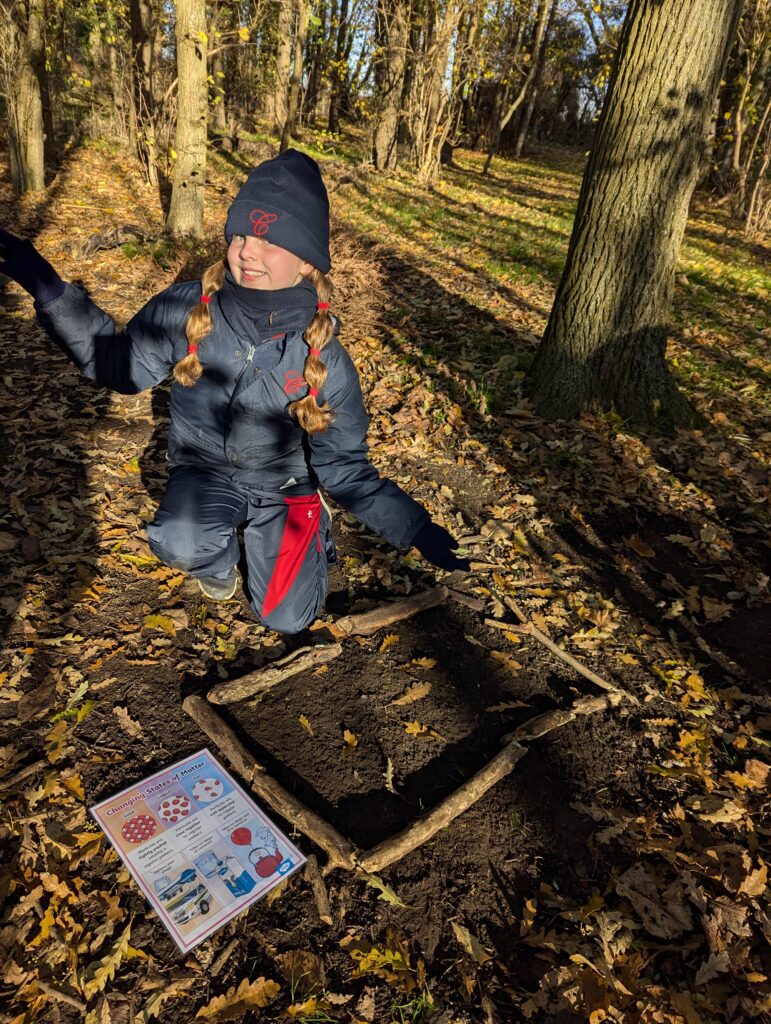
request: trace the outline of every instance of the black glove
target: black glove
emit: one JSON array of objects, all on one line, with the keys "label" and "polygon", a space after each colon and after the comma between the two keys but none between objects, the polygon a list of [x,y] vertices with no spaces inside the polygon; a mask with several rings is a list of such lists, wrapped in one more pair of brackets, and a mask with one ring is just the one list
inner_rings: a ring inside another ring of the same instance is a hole
[{"label": "black glove", "polygon": [[430,521],[420,529],[413,539],[412,543],[428,561],[437,566],[446,570],[470,570],[470,564],[468,560],[459,558],[452,552],[459,547],[458,542],[447,530],[435,523]]},{"label": "black glove", "polygon": [[0,228],[0,272],[15,281],[31,295],[39,305],[43,305],[56,298],[64,292],[65,285],[55,270],[37,251],[31,242]]}]

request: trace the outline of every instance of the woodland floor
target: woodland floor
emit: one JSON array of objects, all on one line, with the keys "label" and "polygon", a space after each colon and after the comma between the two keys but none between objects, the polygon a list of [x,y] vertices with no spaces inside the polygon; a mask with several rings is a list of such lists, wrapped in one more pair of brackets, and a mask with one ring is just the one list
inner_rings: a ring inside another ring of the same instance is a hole
[{"label": "woodland floor", "polygon": [[[327,876],[334,925],[321,923],[308,883],[299,875],[187,956],[180,954],[88,816],[89,805],[209,743],[183,711],[181,699],[307,642],[309,635],[286,641],[256,626],[245,603],[206,606],[192,583],[152,558],[142,531],[164,488],[167,391],[125,399],[85,383],[41,333],[27,298],[9,285],[0,322],[4,515],[0,521],[4,570],[0,772],[2,1020],[17,1022],[181,1022],[234,1019],[370,1022],[730,1022],[771,1020],[771,926],[767,898],[771,744],[768,459],[771,454],[768,239],[749,244],[704,197],[695,197],[679,268],[670,351],[672,370],[709,425],[671,437],[634,433],[612,415],[553,425],[535,418],[521,395],[521,382],[547,317],[566,250],[584,154],[545,148],[520,161],[496,160],[490,177],[481,177],[482,155],[460,150],[436,192],[420,191],[406,172],[381,180],[360,166],[356,139],[307,138],[307,148],[322,161],[332,196],[341,333],[360,370],[370,412],[373,460],[465,541],[477,570],[453,583],[487,604],[484,613],[451,602],[367,639],[346,639],[342,658],[223,713],[247,746],[285,786],[363,847],[374,845],[436,804],[496,754],[505,735],[534,715],[599,691],[531,637],[486,626],[484,618],[516,623],[503,599],[513,596],[542,632],[638,701],[574,721],[534,742],[513,773],[431,841],[382,873],[382,888],[339,870]],[[158,289],[193,276],[220,255],[223,214],[245,171],[273,150],[258,136],[211,158],[206,243],[190,249],[152,240],[82,256],[88,238],[131,223],[157,240],[164,222],[160,200],[122,150],[101,141],[72,146],[44,197],[15,203],[5,169],[0,183],[0,221],[33,238],[66,279],[82,279],[97,302],[123,323]],[[334,522],[341,558],[316,639],[333,632],[335,618],[432,585],[438,576],[415,556],[403,557],[338,511]],[[231,989],[262,977],[282,986],[267,1009],[239,1011]],[[412,704],[392,704],[417,682]]]}]

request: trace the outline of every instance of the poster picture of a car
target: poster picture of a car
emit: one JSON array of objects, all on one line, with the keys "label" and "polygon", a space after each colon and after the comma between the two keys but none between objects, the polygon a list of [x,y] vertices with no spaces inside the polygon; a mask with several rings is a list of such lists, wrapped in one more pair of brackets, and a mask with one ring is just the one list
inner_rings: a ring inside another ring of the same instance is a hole
[{"label": "poster picture of a car", "polygon": [[163,876],[154,882],[157,896],[166,906],[167,911],[176,924],[181,925],[185,924],[199,915],[206,915],[210,909],[212,897],[206,886],[200,881],[196,869],[185,869],[174,881],[168,876]]}]

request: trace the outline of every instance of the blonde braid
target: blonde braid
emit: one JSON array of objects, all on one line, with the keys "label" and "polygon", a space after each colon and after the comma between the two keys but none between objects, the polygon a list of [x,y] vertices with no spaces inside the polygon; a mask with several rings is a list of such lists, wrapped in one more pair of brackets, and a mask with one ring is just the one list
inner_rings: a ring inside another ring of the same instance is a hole
[{"label": "blonde braid", "polygon": [[327,307],[332,293],[332,286],[328,277],[315,268],[310,275],[310,280],[316,288],[320,307],[305,332],[305,339],[311,351],[307,357],[304,366],[304,378],[310,389],[309,394],[303,398],[290,404],[289,412],[296,417],[299,424],[309,434],[321,433],[329,427],[334,417],[334,413],[327,403],[320,406],[314,393],[322,388],[327,378],[327,367],[315,353],[322,351],[334,335],[334,324]]},{"label": "blonde braid", "polygon": [[197,353],[200,344],[212,330],[213,323],[208,300],[221,289],[224,280],[225,266],[224,261],[219,261],[204,272],[201,279],[202,292],[201,299],[191,310],[186,321],[186,333],[188,344],[188,354],[175,365],[173,372],[174,380],[186,387],[191,387],[200,379],[203,369]]}]

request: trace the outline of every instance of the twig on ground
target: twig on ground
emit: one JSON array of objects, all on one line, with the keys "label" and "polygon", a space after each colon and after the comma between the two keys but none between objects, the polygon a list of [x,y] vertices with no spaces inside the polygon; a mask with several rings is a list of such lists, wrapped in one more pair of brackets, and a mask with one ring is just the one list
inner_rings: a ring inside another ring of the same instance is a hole
[{"label": "twig on ground", "polygon": [[600,676],[557,645],[527,618],[516,601],[509,596],[504,596],[503,601],[517,617],[522,625],[521,631],[530,634],[539,642],[576,671],[602,689],[612,693],[621,694],[633,704],[639,704],[638,697],[608,682]]},{"label": "twig on ground", "polygon": [[443,603],[447,600],[449,593],[447,586],[441,586],[409,596],[402,600],[378,607],[364,613],[342,617],[334,622],[334,627],[345,635],[352,636],[356,635],[363,636],[372,635],[380,629]]},{"label": "twig on ground", "polygon": [[207,696],[210,703],[223,704],[235,702],[268,690],[285,680],[304,671],[333,660],[343,652],[340,643],[332,643],[298,649],[283,657],[243,676],[214,686]]},{"label": "twig on ground", "polygon": [[48,997],[64,1003],[78,1010],[84,1014],[86,1010],[86,1004],[75,997],[63,992],[47,983],[39,979],[35,979],[34,984],[44,992]]},{"label": "twig on ground", "polygon": [[358,858],[358,866],[371,873],[377,872],[398,860],[424,843],[475,803],[497,782],[511,772],[516,764],[527,752],[528,748],[519,741],[534,739],[567,723],[579,715],[587,715],[614,705],[621,698],[615,694],[606,697],[584,697],[567,710],[556,709],[523,724],[509,739],[503,750],[469,780],[432,810],[396,835],[388,838]]},{"label": "twig on ground", "polygon": [[469,608],[474,611],[479,612],[485,611],[486,603],[483,599],[473,597],[465,593],[452,588],[448,587],[448,595],[450,599]]},{"label": "twig on ground", "polygon": [[324,923],[330,926],[334,923],[325,883],[320,873],[316,856],[312,854],[307,857],[305,872],[305,877],[310,885],[319,918]]},{"label": "twig on ground", "polygon": [[357,851],[353,845],[335,829],[298,800],[266,772],[264,767],[249,753],[234,733],[213,708],[201,696],[191,695],[184,700],[183,708],[223,754],[236,771],[246,780],[254,792],[286,820],[294,825],[328,855],[325,871],[337,867],[352,868]]},{"label": "twig on ground", "polygon": [[0,790],[10,790],[16,785],[37,772],[37,771],[48,763],[42,760],[39,760],[21,769],[12,775],[8,776],[0,781]]},{"label": "twig on ground", "polygon": [[209,976],[214,977],[220,972],[227,962],[234,949],[239,945],[239,938],[234,938],[225,947],[216,958],[209,969]]}]

